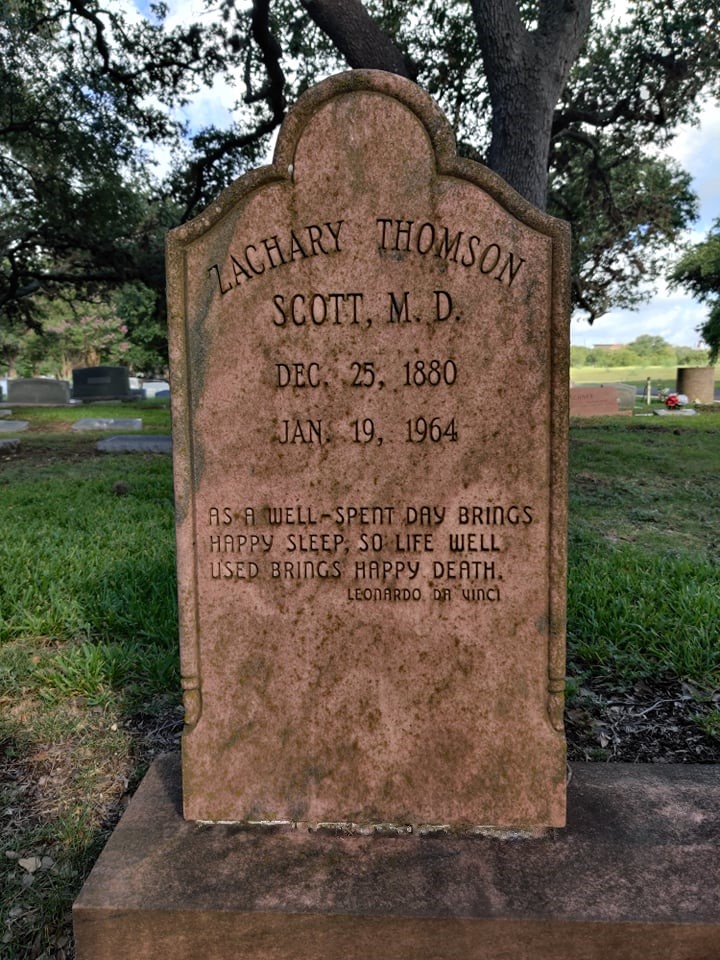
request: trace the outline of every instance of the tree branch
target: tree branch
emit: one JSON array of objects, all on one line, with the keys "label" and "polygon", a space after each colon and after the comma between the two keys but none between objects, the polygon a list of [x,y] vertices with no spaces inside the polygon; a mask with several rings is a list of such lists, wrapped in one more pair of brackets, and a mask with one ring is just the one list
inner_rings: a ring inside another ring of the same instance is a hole
[{"label": "tree branch", "polygon": [[271,109],[273,118],[277,123],[281,122],[285,112],[286,104],[284,93],[285,77],[280,63],[283,51],[270,28],[269,17],[269,0],[253,0],[253,5],[251,22],[253,38],[260,49],[268,77],[268,82],[263,88],[264,94]]},{"label": "tree branch", "polygon": [[302,5],[316,24],[329,38],[346,59],[350,67],[357,68],[385,70],[413,80],[417,74],[415,67],[403,54],[372,18],[360,0],[301,0]]},{"label": "tree branch", "polygon": [[270,107],[271,116],[257,125],[255,129],[243,135],[228,138],[221,144],[205,153],[191,165],[189,173],[194,186],[182,217],[183,222],[189,219],[202,196],[207,173],[213,165],[224,157],[257,141],[274,130],[283,119],[286,103],[284,94],[285,78],[281,65],[282,50],[270,28],[269,15],[270,0],[253,0],[251,23],[253,39],[260,50],[267,73],[267,81],[263,86],[261,93],[250,98],[254,102],[264,98]]}]

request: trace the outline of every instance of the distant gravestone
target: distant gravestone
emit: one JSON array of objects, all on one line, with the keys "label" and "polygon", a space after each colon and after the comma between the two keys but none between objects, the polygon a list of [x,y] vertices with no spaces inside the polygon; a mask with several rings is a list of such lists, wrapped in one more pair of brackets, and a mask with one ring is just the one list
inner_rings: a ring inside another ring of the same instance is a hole
[{"label": "distant gravestone", "polygon": [[615,385],[605,385],[601,386],[578,386],[570,388],[570,415],[574,417],[588,417],[627,414],[631,413],[633,409],[621,405],[619,392]]},{"label": "distant gravestone", "polygon": [[71,430],[76,431],[122,430],[133,431],[141,431],[143,428],[143,420],[140,418],[81,418],[73,423]]},{"label": "distant gravestone", "polygon": [[565,822],[565,744],[563,731],[566,472],[568,234],[565,225],[539,213],[481,166],[458,159],[446,120],[418,89],[380,74],[369,83],[362,74],[308,94],[285,122],[273,164],[237,182],[197,220],[171,233],[168,258],[183,677],[186,715],[183,768],[185,816],[192,819],[431,823],[534,827]]},{"label": "distant gravestone", "polygon": [[664,408],[657,408],[652,411],[654,415],[664,417],[691,417],[697,415],[697,411],[691,407],[685,407],[677,409],[670,409],[662,407]]},{"label": "distant gravestone", "polygon": [[141,382],[141,386],[143,394],[146,399],[152,399],[158,397],[169,397],[169,385],[167,381],[163,380],[146,380]]},{"label": "distant gravestone", "polygon": [[677,392],[687,395],[691,403],[698,402],[702,404],[710,404],[714,403],[715,383],[715,368],[710,366],[702,367],[678,367],[676,381]]},{"label": "distant gravestone", "polygon": [[87,402],[92,401],[104,401],[129,400],[133,396],[131,388],[128,368],[120,366],[97,366],[99,367],[79,368],[72,370],[73,382],[72,394],[74,399]]},{"label": "distant gravestone", "polygon": [[618,411],[621,413],[633,412],[634,410],[638,395],[637,389],[634,385],[617,382],[612,385],[616,392],[618,400]]},{"label": "distant gravestone", "polygon": [[0,419],[0,433],[10,433],[23,432],[29,428],[29,421],[21,420],[16,420]]},{"label": "distant gravestone", "polygon": [[140,436],[126,435],[118,435],[99,440],[96,445],[98,452],[113,454],[135,453],[172,454],[172,438],[167,435],[144,435]]},{"label": "distant gravestone", "polygon": [[8,402],[19,405],[62,405],[70,403],[70,389],[68,383],[64,381],[37,377],[39,378],[19,378],[8,381]]}]

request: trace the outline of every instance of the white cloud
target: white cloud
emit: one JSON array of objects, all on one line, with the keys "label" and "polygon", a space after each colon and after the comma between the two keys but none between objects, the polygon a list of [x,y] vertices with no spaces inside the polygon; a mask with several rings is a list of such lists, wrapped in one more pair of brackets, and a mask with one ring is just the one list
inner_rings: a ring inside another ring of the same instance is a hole
[{"label": "white cloud", "polygon": [[[679,345],[696,345],[698,341],[697,327],[705,318],[707,310],[681,291],[662,289],[651,300],[636,311],[612,311],[590,327],[585,320],[573,320],[571,329],[574,344],[591,345],[595,342],[628,342],[645,333],[662,336],[671,343]],[[666,152],[692,174],[694,188],[700,199],[700,218],[694,230],[687,232],[686,243],[696,243],[703,239],[712,222],[720,216],[720,164],[717,159],[720,142],[720,103],[708,102],[703,105],[699,124],[682,126]],[[197,93],[183,110],[182,115],[193,131],[212,125],[225,128],[231,120],[233,107],[242,95],[242,79],[239,75],[232,80],[218,79],[213,86]],[[208,10],[202,0],[168,0],[168,15],[166,22],[169,28],[218,16],[217,10]],[[145,15],[149,15],[149,0],[121,0],[130,9],[133,5]],[[627,14],[626,0],[614,0],[612,8],[615,17],[624,18]],[[169,162],[165,156],[156,156],[162,169]],[[668,266],[672,261],[675,252],[668,251]]]},{"label": "white cloud", "polygon": [[641,335],[646,334],[663,337],[666,341],[675,345],[696,347],[701,343],[696,328],[706,317],[706,308],[692,300],[688,295],[674,291],[660,294],[637,311],[612,311],[598,320],[591,326],[584,320],[574,319],[571,326],[571,340],[574,345],[591,347],[601,343],[629,343]]},{"label": "white cloud", "polygon": [[718,145],[720,145],[720,103],[708,102],[702,108],[700,125],[685,124],[680,128],[677,136],[666,151],[693,175],[693,186],[700,199],[700,220],[698,225],[704,234],[709,228],[714,220],[720,217],[720,166],[718,162]]},{"label": "white cloud", "polygon": [[[628,342],[643,334],[657,335],[676,345],[696,346],[700,340],[695,328],[706,319],[707,309],[680,290],[670,291],[660,283],[658,291],[647,304],[642,305],[637,311],[623,310],[612,311],[589,326],[585,320],[573,320],[571,328],[572,343],[591,347],[593,343]],[[708,101],[702,108],[699,125],[683,125],[667,151],[693,178],[692,185],[700,200],[700,218],[692,230],[687,231],[684,243],[695,244],[704,239],[713,221],[720,216],[720,165],[717,160],[720,143],[720,104]],[[668,249],[668,268],[680,253]]]}]

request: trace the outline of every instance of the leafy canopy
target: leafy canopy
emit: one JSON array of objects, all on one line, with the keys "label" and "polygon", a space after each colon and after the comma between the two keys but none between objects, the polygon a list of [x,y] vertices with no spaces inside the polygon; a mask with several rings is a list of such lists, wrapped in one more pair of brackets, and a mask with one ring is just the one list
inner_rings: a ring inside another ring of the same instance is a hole
[{"label": "leafy canopy", "polygon": [[705,240],[688,249],[674,267],[670,276],[671,284],[684,287],[702,303],[707,304],[709,308],[707,319],[698,327],[698,331],[710,348],[710,362],[714,363],[720,355],[720,218],[714,223]]},{"label": "leafy canopy", "polygon": [[[587,9],[590,0],[369,0],[250,0],[208,0],[208,12],[189,25],[166,29],[167,7],[155,3],[146,17],[116,3],[97,0],[0,0],[0,348],[8,355],[25,327],[41,332],[53,296],[95,297],[104,290],[139,282],[156,293],[149,338],[156,347],[158,325],[162,328],[163,250],[165,229],[197,214],[235,177],[264,159],[289,103],[317,79],[348,66],[384,67],[414,78],[440,102],[456,131],[462,153],[483,161],[503,153],[499,114],[512,126],[515,108],[531,94],[534,78],[519,71],[502,91],[487,83],[488,63],[502,46],[504,25],[511,25],[513,43],[536,51],[553,38],[547,26]],[[680,124],[696,119],[703,97],[720,95],[719,11],[714,0],[687,0],[672,7],[666,0],[635,0],[620,23],[607,20],[607,0],[594,3],[592,23],[559,98],[550,104],[547,158],[548,210],[571,221],[574,235],[573,284],[575,306],[591,320],[613,307],[638,305],[646,296],[647,284],[662,272],[667,249],[697,215],[689,175],[662,154]],[[229,124],[190,130],[182,123],[182,107],[197,90],[224,79],[236,84],[239,93]],[[151,158],[162,145],[171,159],[166,171],[153,168]],[[141,337],[142,321],[130,333],[131,340]]]}]

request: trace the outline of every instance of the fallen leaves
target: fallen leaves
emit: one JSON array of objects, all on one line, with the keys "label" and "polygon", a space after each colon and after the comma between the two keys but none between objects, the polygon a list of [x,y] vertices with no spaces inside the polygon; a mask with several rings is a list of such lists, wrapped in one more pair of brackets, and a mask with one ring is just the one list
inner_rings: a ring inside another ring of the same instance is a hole
[{"label": "fallen leaves", "polygon": [[720,763],[720,738],[708,734],[703,728],[703,718],[714,713],[720,701],[720,692],[704,690],[688,682],[642,680],[627,689],[596,679],[581,686],[569,700],[566,716],[566,727],[569,759],[622,762],[693,763]]}]

